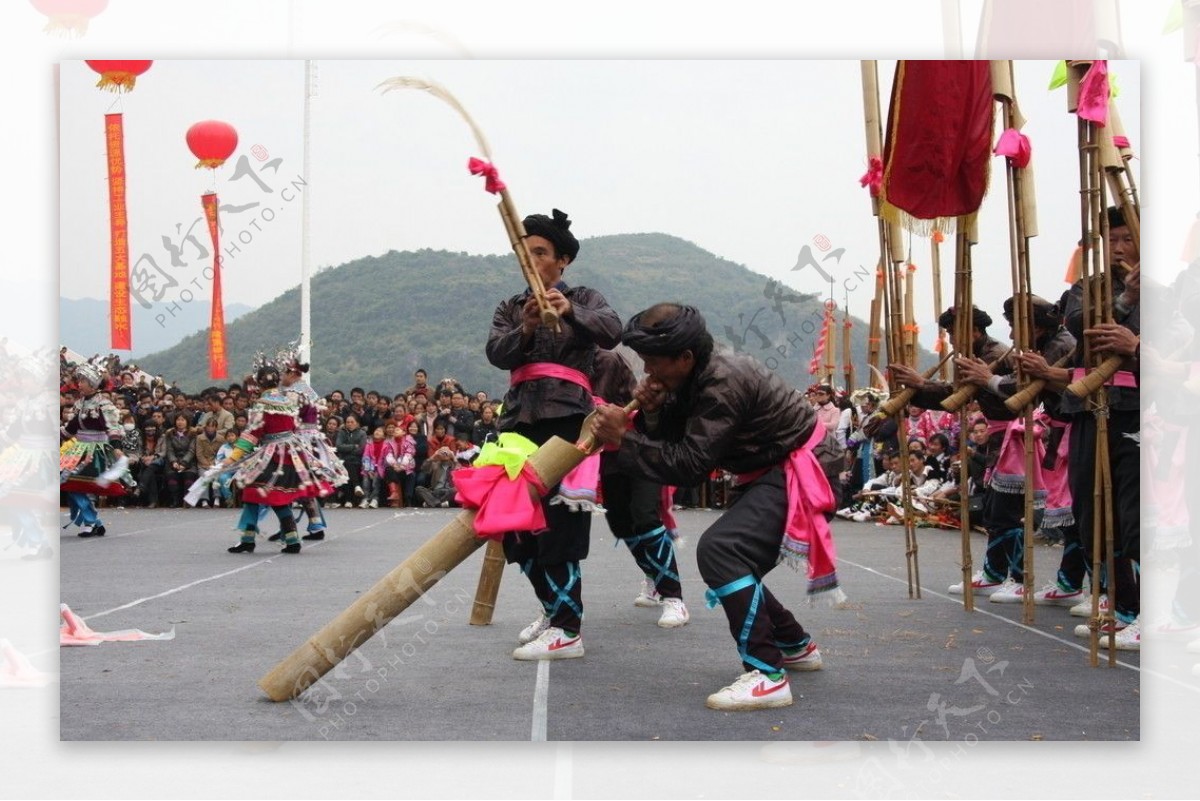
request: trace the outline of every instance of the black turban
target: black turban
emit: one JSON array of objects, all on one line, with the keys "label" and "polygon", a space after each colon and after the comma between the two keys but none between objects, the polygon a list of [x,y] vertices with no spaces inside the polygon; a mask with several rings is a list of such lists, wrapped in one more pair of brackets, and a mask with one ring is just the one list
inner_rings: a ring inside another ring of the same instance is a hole
[{"label": "black turban", "polygon": [[640,355],[663,356],[675,356],[689,349],[697,351],[708,332],[705,321],[699,310],[692,306],[679,305],[679,310],[674,316],[662,319],[650,327],[643,327],[642,318],[656,307],[637,313],[627,323],[621,335],[622,342]]},{"label": "black turban", "polygon": [[[973,328],[984,330],[993,323],[992,318],[984,311],[972,305]],[[956,317],[956,311],[955,307],[951,307],[942,314],[938,319],[938,325],[942,328],[948,330],[953,330]]]},{"label": "black turban", "polygon": [[567,257],[568,263],[574,260],[578,253],[580,248],[579,242],[569,230],[571,222],[565,213],[557,209],[552,209],[552,217],[540,214],[530,215],[524,219],[523,224],[527,235],[543,237],[553,244],[558,255]]},{"label": "black turban", "polygon": [[[1030,299],[1033,309],[1033,323],[1035,327],[1044,329],[1055,330],[1061,325],[1061,317],[1057,305],[1033,294]],[[1013,308],[1013,298],[1011,297],[1005,300],[1003,307],[1003,313],[1006,320],[1011,324],[1013,320],[1012,312]]]},{"label": "black turban", "polygon": [[1107,208],[1108,226],[1111,229],[1127,226],[1122,208],[1118,206],[1111,206]]}]

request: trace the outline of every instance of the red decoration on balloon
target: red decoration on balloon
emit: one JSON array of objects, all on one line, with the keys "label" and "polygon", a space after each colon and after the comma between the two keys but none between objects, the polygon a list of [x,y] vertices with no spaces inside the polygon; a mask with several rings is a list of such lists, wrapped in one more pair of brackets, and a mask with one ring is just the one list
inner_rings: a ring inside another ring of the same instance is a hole
[{"label": "red decoration on balloon", "polygon": [[48,34],[82,36],[86,33],[89,20],[104,11],[108,4],[108,0],[31,0],[32,6],[48,18],[48,22],[43,31]]},{"label": "red decoration on balloon", "polygon": [[227,123],[215,120],[207,120],[192,125],[188,130],[186,136],[187,146],[199,160],[195,168],[207,168],[214,169],[222,165],[235,150],[238,143],[237,131]]},{"label": "red decoration on balloon", "polygon": [[96,87],[106,90],[117,92],[133,90],[137,77],[147,71],[153,62],[149,60],[113,60],[109,61],[87,60],[87,65],[102,76]]}]

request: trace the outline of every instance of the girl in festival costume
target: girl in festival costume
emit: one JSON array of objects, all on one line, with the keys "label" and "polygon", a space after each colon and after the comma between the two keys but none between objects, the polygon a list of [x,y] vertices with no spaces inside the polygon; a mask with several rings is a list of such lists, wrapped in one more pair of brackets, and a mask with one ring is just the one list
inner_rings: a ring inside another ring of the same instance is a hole
[{"label": "girl in festival costume", "polygon": [[280,385],[281,375],[279,366],[260,355],[256,360],[256,380],[263,393],[251,409],[248,426],[237,441],[232,460],[223,464],[225,468],[237,465],[233,478],[242,488],[243,511],[237,527],[242,533],[240,544],[227,549],[232,553],[250,553],[254,551],[261,506],[268,506],[276,513],[285,542],[283,553],[300,553],[301,547],[291,506],[295,502],[330,494],[334,490],[298,433],[300,409],[296,393],[285,391]]},{"label": "girl in festival costume", "polygon": [[126,471],[126,461],[121,447],[124,431],[121,425],[119,412],[113,403],[99,391],[104,381],[105,373],[99,365],[88,362],[75,367],[74,377],[81,396],[74,403],[74,417],[65,424],[63,432],[72,438],[60,450],[60,474],[61,490],[67,493],[72,523],[80,527],[79,537],[104,536],[106,531],[89,495],[120,496],[125,493],[124,484],[117,479]]},{"label": "girl in festival costume", "polygon": [[[320,410],[324,401],[304,378],[310,365],[300,360],[298,352],[293,348],[278,353],[277,359],[282,371],[280,383],[285,391],[295,396],[299,409],[299,426],[297,432],[300,444],[307,454],[306,463],[313,466],[314,473],[330,486],[335,488],[347,482],[348,474],[342,462],[330,446],[320,427]],[[305,540],[323,540],[328,525],[316,496],[309,496],[302,501],[302,508],[308,520]],[[269,538],[272,542],[282,538],[282,530]]]}]

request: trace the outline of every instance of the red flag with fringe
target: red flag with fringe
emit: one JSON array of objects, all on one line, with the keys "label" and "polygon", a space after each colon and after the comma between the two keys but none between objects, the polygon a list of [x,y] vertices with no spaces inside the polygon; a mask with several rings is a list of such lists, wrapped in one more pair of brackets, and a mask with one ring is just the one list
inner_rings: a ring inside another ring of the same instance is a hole
[{"label": "red flag with fringe", "polygon": [[898,61],[891,97],[884,153],[884,174],[880,194],[883,216],[918,234],[954,230],[956,217],[976,214],[987,188],[991,157],[994,107],[988,61]]}]

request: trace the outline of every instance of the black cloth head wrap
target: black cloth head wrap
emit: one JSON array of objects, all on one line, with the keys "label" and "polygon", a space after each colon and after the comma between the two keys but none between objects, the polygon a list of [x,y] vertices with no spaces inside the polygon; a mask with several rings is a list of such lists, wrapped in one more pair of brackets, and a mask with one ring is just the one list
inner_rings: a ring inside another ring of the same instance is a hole
[{"label": "black cloth head wrap", "polygon": [[[1035,327],[1039,328],[1056,330],[1061,325],[1061,317],[1057,305],[1035,295],[1030,297],[1033,310],[1033,322]],[[1006,320],[1011,324],[1013,320],[1012,314],[1013,306],[1013,301],[1011,297],[1005,300],[1003,307],[1003,313]]]},{"label": "black cloth head wrap", "polygon": [[642,318],[649,310],[638,313],[628,321],[621,335],[621,342],[640,354],[650,355],[675,356],[686,350],[696,348],[701,338],[707,331],[706,322],[699,310],[692,306],[680,305],[679,310],[674,316],[661,320],[649,328],[643,327]]},{"label": "black cloth head wrap", "polygon": [[527,235],[543,237],[553,244],[559,256],[566,256],[569,262],[573,261],[579,252],[580,246],[578,241],[569,230],[571,223],[566,213],[554,208],[551,217],[539,214],[531,215],[524,219],[523,224]]},{"label": "black cloth head wrap", "polygon": [[1127,226],[1122,208],[1118,206],[1111,206],[1107,208],[1108,225],[1110,229]]},{"label": "black cloth head wrap", "polygon": [[[984,311],[972,305],[973,328],[984,330],[993,323],[992,318]],[[938,318],[938,326],[949,331],[953,330],[956,318],[956,307],[951,307]]]}]

